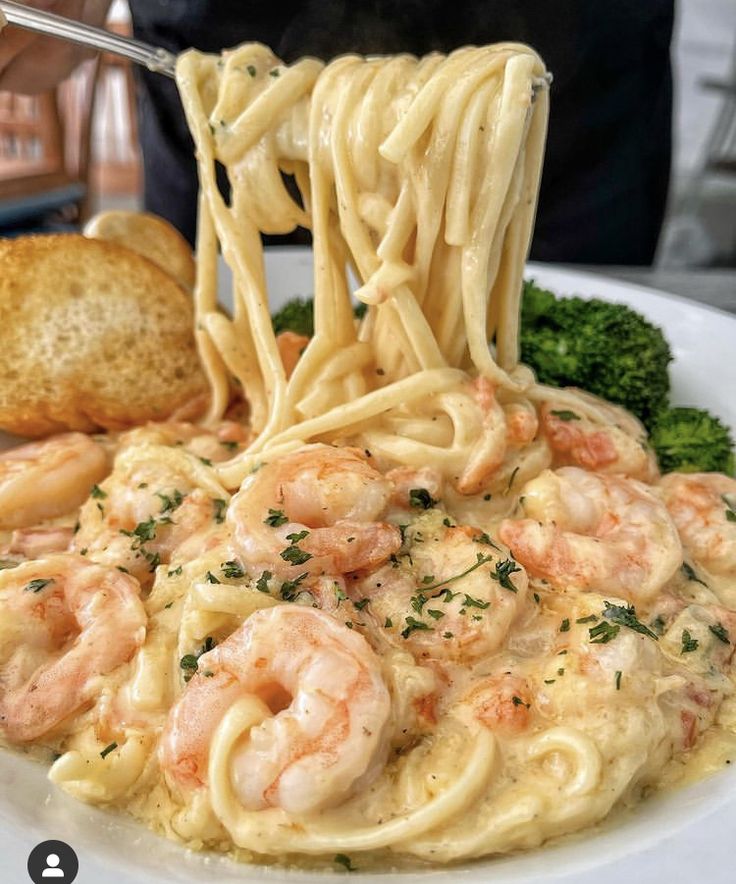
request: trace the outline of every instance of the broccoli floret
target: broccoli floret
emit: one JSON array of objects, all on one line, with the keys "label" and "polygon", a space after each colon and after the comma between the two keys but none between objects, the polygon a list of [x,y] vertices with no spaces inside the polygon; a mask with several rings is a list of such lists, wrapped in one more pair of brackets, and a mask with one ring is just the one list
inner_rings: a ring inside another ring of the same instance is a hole
[{"label": "broccoli floret", "polygon": [[662,331],[628,306],[596,300],[586,300],[576,297],[560,298],[526,280],[523,293],[520,340],[522,360],[533,368],[540,382],[555,386],[577,386],[627,408],[649,428],[657,412],[666,406],[669,389],[668,365],[673,357]]},{"label": "broccoli floret", "polygon": [[734,475],[734,444],[728,427],[707,411],[690,407],[666,408],[656,416],[649,440],[656,453],[662,472],[719,472]]},{"label": "broccoli floret", "polygon": [[312,298],[303,298],[297,297],[290,301],[272,316],[273,330],[277,334],[288,330],[311,338],[314,333],[314,303]]},{"label": "broccoli floret", "polygon": [[[289,302],[272,316],[273,330],[277,334],[288,330],[309,337],[314,336],[314,302],[312,298],[304,299],[297,297]],[[363,319],[369,306],[360,302],[354,308],[354,314],[357,319]]]}]

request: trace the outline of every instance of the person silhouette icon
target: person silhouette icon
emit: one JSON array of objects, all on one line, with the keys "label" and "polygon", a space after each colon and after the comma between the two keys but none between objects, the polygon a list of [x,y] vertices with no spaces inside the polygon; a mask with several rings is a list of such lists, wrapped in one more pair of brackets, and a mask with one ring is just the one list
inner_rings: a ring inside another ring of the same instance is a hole
[{"label": "person silhouette icon", "polygon": [[64,871],[59,867],[60,859],[58,855],[54,853],[49,853],[46,858],[46,867],[41,874],[43,878],[64,878]]},{"label": "person silhouette icon", "polygon": [[[63,884],[72,884],[76,878],[79,870],[79,860],[73,848],[65,842],[53,839],[49,839],[38,844],[32,849],[28,857],[27,867],[29,876],[33,884],[43,884],[48,881],[55,880]],[[0,872],[0,881],[4,879]]]}]

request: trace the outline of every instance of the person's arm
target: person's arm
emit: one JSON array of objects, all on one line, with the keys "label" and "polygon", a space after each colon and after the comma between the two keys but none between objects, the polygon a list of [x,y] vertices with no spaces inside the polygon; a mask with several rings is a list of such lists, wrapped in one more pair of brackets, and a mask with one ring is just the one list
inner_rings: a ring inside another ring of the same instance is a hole
[{"label": "person's arm", "polygon": [[[37,35],[30,32],[8,26],[0,31],[0,91],[10,91],[25,94],[35,94],[52,88],[66,78],[79,63],[91,55],[89,50],[63,41]],[[25,4],[97,26],[104,24],[112,0],[26,0]]]}]

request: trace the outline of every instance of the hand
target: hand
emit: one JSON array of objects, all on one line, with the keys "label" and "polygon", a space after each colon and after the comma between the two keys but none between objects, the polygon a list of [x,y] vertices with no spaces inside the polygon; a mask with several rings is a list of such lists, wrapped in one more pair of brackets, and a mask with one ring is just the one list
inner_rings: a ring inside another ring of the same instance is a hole
[{"label": "hand", "polygon": [[[0,91],[10,91],[25,94],[35,94],[53,88],[67,77],[80,62],[93,55],[93,51],[56,39],[43,36],[9,26],[0,31]],[[26,0],[25,5],[48,11],[92,25],[99,26],[104,24],[112,0]]]}]

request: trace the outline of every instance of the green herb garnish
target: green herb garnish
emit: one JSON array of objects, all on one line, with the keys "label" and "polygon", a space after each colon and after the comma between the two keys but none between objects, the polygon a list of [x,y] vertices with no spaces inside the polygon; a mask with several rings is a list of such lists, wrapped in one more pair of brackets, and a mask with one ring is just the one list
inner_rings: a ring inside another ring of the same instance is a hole
[{"label": "green herb garnish", "polygon": [[698,639],[692,637],[689,631],[686,628],[682,633],[681,642],[682,640],[681,654],[683,654],[695,651],[699,645]]},{"label": "green herb garnish", "polygon": [[423,488],[417,488],[409,490],[409,502],[411,507],[425,509],[433,508],[439,501],[432,498],[428,490]]},{"label": "green herb garnish", "polygon": [[38,578],[30,581],[25,587],[25,591],[30,591],[34,593],[37,593],[41,591],[48,585],[55,582],[53,578],[43,579],[45,578]]},{"label": "green herb garnish", "polygon": [[264,521],[264,524],[274,527],[278,527],[288,522],[289,520],[283,511],[275,509],[269,508],[267,517]]}]

